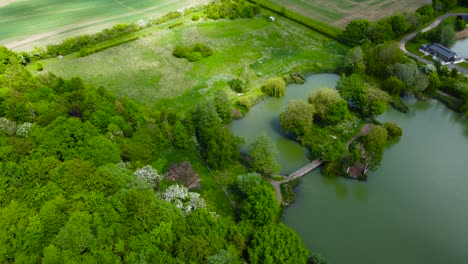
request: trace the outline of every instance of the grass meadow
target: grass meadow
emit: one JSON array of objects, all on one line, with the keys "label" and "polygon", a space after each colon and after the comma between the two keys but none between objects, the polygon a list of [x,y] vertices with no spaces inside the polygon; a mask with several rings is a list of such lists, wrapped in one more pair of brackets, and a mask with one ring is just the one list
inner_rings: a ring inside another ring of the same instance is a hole
[{"label": "grass meadow", "polygon": [[[102,86],[121,96],[127,96],[140,102],[146,103],[150,106],[165,106],[180,111],[194,106],[200,98],[209,96],[219,89],[226,89],[232,98],[239,96],[228,89],[228,82],[234,78],[239,78],[248,82],[250,90],[245,96],[259,93],[259,88],[268,77],[283,75],[295,70],[323,71],[332,70],[340,64],[346,48],[335,41],[288,20],[279,18],[274,22],[259,17],[252,19],[205,21],[194,22],[188,19],[183,25],[170,29],[166,26],[152,27],[137,33],[143,36],[137,40],[80,58],[73,54],[66,56],[61,60],[56,58],[40,62],[44,65],[44,73],[50,72],[65,78],[78,76],[95,86]],[[185,59],[176,58],[171,54],[176,44],[191,45],[198,42],[207,44],[214,48],[214,54],[197,62],[190,62]]]},{"label": "grass meadow", "polygon": [[[25,39],[34,35],[50,32],[59,31],[59,36],[54,36],[54,40],[57,41],[78,34],[95,32],[102,28],[109,27],[117,23],[128,23],[161,15],[165,13],[205,2],[204,0],[100,0],[85,0],[81,1],[69,0],[1,0],[0,5],[0,45],[6,44]],[[38,45],[49,44],[46,39],[41,42],[34,42],[33,45]],[[27,50],[32,47],[26,47]]]},{"label": "grass meadow", "polygon": [[301,0],[270,0],[273,2],[283,6],[300,14],[338,27],[343,28],[353,19],[364,18],[374,21],[397,12],[412,11],[425,4],[430,4],[431,0],[375,0],[332,0],[334,1],[324,0],[305,1]]}]

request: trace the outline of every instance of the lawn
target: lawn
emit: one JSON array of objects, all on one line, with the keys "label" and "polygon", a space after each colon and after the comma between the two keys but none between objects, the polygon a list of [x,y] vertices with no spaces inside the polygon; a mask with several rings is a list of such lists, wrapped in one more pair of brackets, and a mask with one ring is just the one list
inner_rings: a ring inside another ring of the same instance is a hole
[{"label": "lawn", "polygon": [[424,4],[430,4],[431,0],[405,0],[401,1],[395,0],[332,0],[334,1],[324,0],[307,1],[299,0],[272,0],[272,2],[276,3],[305,16],[339,27],[344,28],[352,19],[365,18],[374,21],[397,12],[413,11]]},{"label": "lawn", "polygon": [[[78,1],[70,0],[4,0],[0,2],[0,45],[8,44],[7,46],[15,47],[15,50],[26,50],[30,49],[36,45],[41,45],[48,44],[81,33],[95,32],[105,27],[109,27],[117,23],[130,23],[138,21],[140,19],[146,19],[161,15],[168,12],[204,2],[203,0],[184,0],[180,1],[170,0],[101,0],[97,1],[89,0]],[[19,47],[12,46],[13,42],[26,39],[33,36],[38,36],[48,32],[54,34]]]},{"label": "lawn", "polygon": [[[228,82],[236,77],[249,82],[250,92],[245,95],[258,93],[258,89],[268,77],[287,74],[295,70],[307,69],[318,71],[329,71],[340,65],[346,48],[337,42],[286,19],[279,18],[273,23],[261,17],[252,19],[205,21],[194,22],[187,18],[184,24],[171,29],[162,25],[138,32],[140,39],[127,43],[84,57],[78,58],[73,54],[60,60],[56,58],[40,62],[44,65],[44,73],[50,72],[65,78],[79,76],[94,86],[103,86],[120,96],[127,96],[152,107],[164,105],[179,111],[193,107],[201,98],[212,95],[216,89],[225,89],[229,91]],[[198,42],[209,44],[214,50],[214,54],[197,62],[190,62],[185,59],[176,58],[171,54],[176,44],[192,44]],[[230,97],[238,97],[234,92],[230,92]]]}]

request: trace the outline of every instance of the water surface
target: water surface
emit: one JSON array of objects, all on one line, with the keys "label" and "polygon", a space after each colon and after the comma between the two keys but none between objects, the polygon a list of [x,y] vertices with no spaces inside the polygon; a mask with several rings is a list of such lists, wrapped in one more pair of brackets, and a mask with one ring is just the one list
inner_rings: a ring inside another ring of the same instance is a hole
[{"label": "water surface", "polygon": [[235,120],[232,124],[232,130],[235,135],[243,137],[246,141],[246,143],[241,150],[245,151],[248,149],[248,145],[257,137],[263,133],[269,136],[273,141],[278,151],[277,158],[280,165],[282,174],[288,174],[308,163],[307,153],[307,149],[291,139],[286,138],[284,133],[281,128],[279,122],[279,116],[281,112],[288,104],[292,100],[302,100],[306,101],[310,92],[315,89],[326,87],[334,88],[340,76],[333,74],[315,74],[306,78],[307,80],[305,84],[294,84],[288,85],[285,96],[281,98],[269,98],[254,106],[246,116],[240,120]]},{"label": "water surface", "polygon": [[451,49],[463,57],[468,58],[468,38],[460,40],[458,40]]},{"label": "water surface", "polygon": [[330,179],[321,176],[319,171],[315,171],[305,176],[302,183],[296,190],[297,201],[284,212],[284,222],[298,232],[306,246],[313,252],[320,252],[333,264],[365,264],[369,263],[388,264],[436,264],[445,263],[449,264],[468,263],[468,121],[436,101],[411,102],[411,112],[405,115],[390,108],[380,119],[384,121],[395,121],[403,128],[404,134],[398,143],[394,144],[386,150],[381,165],[377,171],[370,173],[367,183],[340,178]]}]

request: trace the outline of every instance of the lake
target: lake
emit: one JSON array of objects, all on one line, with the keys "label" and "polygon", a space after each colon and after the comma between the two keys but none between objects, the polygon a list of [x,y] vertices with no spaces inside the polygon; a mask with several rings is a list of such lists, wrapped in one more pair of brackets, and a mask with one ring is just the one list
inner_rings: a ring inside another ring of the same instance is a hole
[{"label": "lake", "polygon": [[[376,171],[370,172],[367,182],[338,178],[325,178],[316,170],[303,177],[302,183],[295,189],[297,201],[284,210],[283,221],[301,236],[304,243],[311,252],[318,252],[327,258],[329,264],[395,264],[413,264],[468,263],[468,121],[436,101],[419,102],[412,100],[407,102],[411,112],[404,114],[390,108],[379,119],[383,121],[394,121],[403,128],[403,137],[386,149],[381,165]],[[290,100],[298,99],[305,100],[311,90],[326,86],[334,87],[340,76],[330,74],[317,74],[308,77],[306,85],[288,85],[286,96],[282,98],[268,98],[252,108],[244,119],[235,121],[232,125],[233,133],[245,138],[248,143],[243,147],[244,152],[251,141],[263,132],[271,137],[280,152],[277,157],[282,168],[282,173],[287,174],[307,163],[307,150],[292,140],[285,138],[279,126],[279,115]]]},{"label": "lake", "polygon": [[436,101],[411,102],[411,113],[404,114],[390,108],[379,120],[397,122],[403,129],[403,135],[399,142],[394,144],[386,150],[380,167],[374,172],[370,172],[367,183],[342,178],[330,179],[321,176],[319,171],[315,171],[304,177],[302,183],[295,191],[298,200],[285,211],[283,219],[284,223],[296,230],[309,250],[320,253],[328,259],[330,264],[355,264],[370,263],[389,264],[393,263],[414,264],[467,263],[468,253],[468,121]]}]

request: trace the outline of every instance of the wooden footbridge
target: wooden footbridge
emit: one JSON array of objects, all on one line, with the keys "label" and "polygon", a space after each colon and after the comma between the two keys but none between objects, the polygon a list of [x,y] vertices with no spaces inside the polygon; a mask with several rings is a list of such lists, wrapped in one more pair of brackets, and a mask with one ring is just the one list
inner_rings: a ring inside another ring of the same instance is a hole
[{"label": "wooden footbridge", "polygon": [[[292,173],[284,179],[280,181],[276,181],[270,178],[267,179],[273,186],[275,190],[277,199],[280,204],[284,201],[282,201],[281,187],[280,189],[281,184],[289,182],[296,179],[300,178],[308,173],[321,166],[323,162],[320,158],[309,163]],[[348,149],[349,145],[355,140],[360,137],[366,135],[373,129],[375,125],[371,124],[365,124],[358,133],[353,136],[352,138],[347,141],[345,145],[346,149]]]},{"label": "wooden footbridge", "polygon": [[323,161],[319,159],[318,159],[309,163],[292,173],[287,177],[283,180],[279,181],[276,181],[270,178],[268,180],[273,186],[275,189],[277,199],[280,204],[282,203],[282,199],[281,188],[280,189],[281,184],[289,182],[299,178],[303,176],[317,168],[322,165]]}]

